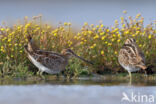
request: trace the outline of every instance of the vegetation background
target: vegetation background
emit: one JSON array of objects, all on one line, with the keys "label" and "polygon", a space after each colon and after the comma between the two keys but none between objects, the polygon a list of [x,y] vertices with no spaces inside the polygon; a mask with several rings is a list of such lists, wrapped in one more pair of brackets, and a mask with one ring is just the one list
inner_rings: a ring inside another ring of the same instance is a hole
[{"label": "vegetation background", "polygon": [[141,14],[137,14],[134,18],[130,16],[126,18],[127,11],[123,11],[124,16],[120,18],[120,21],[116,20],[115,21],[113,26],[109,27],[101,23],[97,25],[89,24],[85,22],[80,31],[77,32],[72,29],[72,23],[66,22],[58,24],[58,27],[53,27],[52,25],[46,24],[42,21],[42,15],[34,16],[31,20],[26,16],[23,21],[21,21],[16,24],[12,26],[6,26],[5,23],[0,27],[0,49],[1,75],[8,74],[14,76],[28,76],[35,75],[37,69],[28,59],[24,51],[24,45],[27,44],[27,35],[31,35],[41,49],[50,51],[61,52],[61,50],[67,48],[71,48],[75,53],[84,58],[93,62],[94,64],[93,66],[83,62],[78,59],[72,58],[69,64],[65,73],[68,75],[72,75],[76,76],[83,75],[88,75],[91,73],[95,73],[102,74],[123,72],[124,71],[119,64],[117,59],[119,50],[123,44],[126,39],[131,37],[135,39],[138,45],[144,52],[146,58],[146,62],[147,66],[155,66],[156,58],[156,40],[155,36],[156,32],[156,22],[151,23],[145,27],[144,24],[144,19]]}]

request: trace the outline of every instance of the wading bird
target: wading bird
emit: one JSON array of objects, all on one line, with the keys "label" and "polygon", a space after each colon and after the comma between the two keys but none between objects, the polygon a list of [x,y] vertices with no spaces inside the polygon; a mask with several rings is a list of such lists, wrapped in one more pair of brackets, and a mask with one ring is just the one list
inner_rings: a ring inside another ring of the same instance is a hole
[{"label": "wading bird", "polygon": [[57,53],[52,51],[47,51],[41,50],[37,47],[33,41],[32,37],[30,36],[26,37],[28,38],[28,44],[24,47],[29,59],[39,70],[38,74],[40,74],[43,78],[42,73],[45,72],[51,74],[57,74],[62,71],[64,71],[66,66],[68,65],[68,60],[72,57],[70,56],[74,56],[88,63],[92,64],[92,62],[88,61],[77,55],[70,49],[63,49],[61,53]]},{"label": "wading bird", "polygon": [[131,39],[127,39],[124,44],[120,50],[118,58],[118,60],[121,66],[128,71],[130,78],[130,82],[131,80],[131,72],[133,72],[137,71],[141,69],[143,69],[145,72],[146,74],[146,68],[147,68],[145,64],[145,58],[143,53],[136,43],[135,39],[129,38]]}]

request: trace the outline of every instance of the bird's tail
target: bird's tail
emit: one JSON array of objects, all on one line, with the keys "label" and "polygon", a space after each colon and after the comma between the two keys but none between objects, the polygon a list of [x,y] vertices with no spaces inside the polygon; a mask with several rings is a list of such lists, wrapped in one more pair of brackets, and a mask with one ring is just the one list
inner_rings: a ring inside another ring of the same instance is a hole
[{"label": "bird's tail", "polygon": [[139,67],[144,70],[145,74],[146,76],[147,74],[147,69],[146,71],[147,67],[148,66],[142,65],[136,65]]},{"label": "bird's tail", "polygon": [[146,70],[148,68],[144,65],[136,65],[139,67],[144,70]]}]

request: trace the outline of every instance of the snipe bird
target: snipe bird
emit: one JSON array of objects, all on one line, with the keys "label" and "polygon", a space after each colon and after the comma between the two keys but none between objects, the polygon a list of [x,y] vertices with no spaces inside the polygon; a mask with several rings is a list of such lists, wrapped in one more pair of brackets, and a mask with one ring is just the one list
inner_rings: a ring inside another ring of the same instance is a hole
[{"label": "snipe bird", "polygon": [[136,43],[135,39],[131,38],[127,39],[122,47],[119,52],[118,60],[121,66],[128,71],[130,78],[131,81],[131,72],[133,72],[137,71],[141,69],[143,69],[145,72],[146,74],[146,68],[147,68],[145,64],[145,58],[143,53]]},{"label": "snipe bird", "polygon": [[57,74],[62,71],[64,71],[66,66],[68,65],[68,60],[72,57],[70,56],[74,56],[88,63],[92,64],[92,62],[88,61],[77,55],[70,49],[63,49],[61,53],[59,53],[51,51],[40,50],[34,42],[31,36],[28,36],[28,44],[24,47],[29,59],[39,70],[39,73],[42,77],[42,73],[45,72],[51,74]]}]

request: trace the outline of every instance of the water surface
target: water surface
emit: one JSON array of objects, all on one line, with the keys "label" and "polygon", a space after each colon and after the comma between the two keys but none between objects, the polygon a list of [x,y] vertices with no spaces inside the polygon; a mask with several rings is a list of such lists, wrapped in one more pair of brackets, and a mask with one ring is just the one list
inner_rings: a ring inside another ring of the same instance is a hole
[{"label": "water surface", "polygon": [[122,94],[123,92],[130,96],[132,92],[136,94],[141,93],[139,94],[150,95],[156,96],[156,88],[154,87],[142,87],[126,86],[128,87],[122,86],[106,86],[92,85],[90,86],[78,85],[35,85],[30,85],[26,86],[1,86],[0,89],[0,104],[107,104],[118,104],[122,103],[121,100],[123,96]]},{"label": "water surface", "polygon": [[[0,80],[0,104],[129,104],[129,102],[120,100],[123,98],[123,93],[125,93],[131,99],[132,93],[136,95],[136,96],[147,95],[148,98],[151,94],[156,100],[156,86],[155,88],[156,83],[154,78],[152,79],[144,78],[134,78],[134,79],[131,84],[130,84],[128,79],[125,77],[121,77],[123,78],[107,76],[102,79],[96,78],[90,78],[84,77],[76,79],[55,79],[41,80],[37,80],[29,79],[29,80],[17,78],[9,80]],[[143,102],[139,103],[137,104],[149,104],[149,102]],[[155,103],[150,103],[153,104]]]}]

